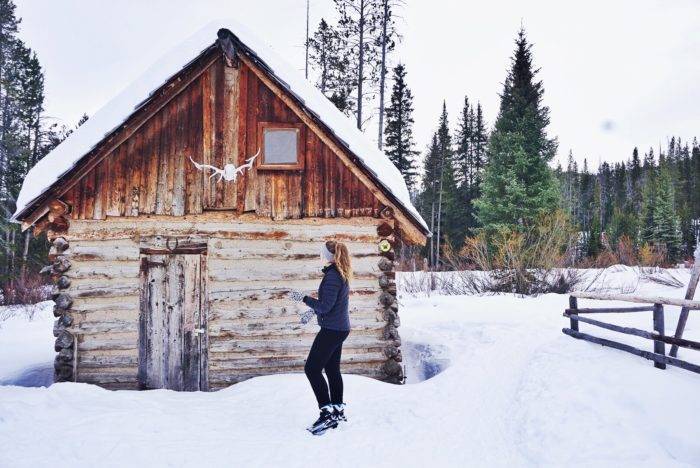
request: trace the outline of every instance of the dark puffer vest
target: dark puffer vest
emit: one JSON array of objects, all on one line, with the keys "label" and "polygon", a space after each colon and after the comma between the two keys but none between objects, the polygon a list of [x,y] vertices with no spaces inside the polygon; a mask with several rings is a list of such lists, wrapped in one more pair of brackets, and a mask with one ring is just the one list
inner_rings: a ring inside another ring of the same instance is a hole
[{"label": "dark puffer vest", "polygon": [[318,294],[318,300],[309,296],[304,297],[303,302],[308,306],[314,310],[317,315],[318,325],[324,328],[339,331],[350,331],[349,310],[349,287],[348,282],[344,281],[335,264],[334,262],[322,269],[324,276],[319,287]]}]

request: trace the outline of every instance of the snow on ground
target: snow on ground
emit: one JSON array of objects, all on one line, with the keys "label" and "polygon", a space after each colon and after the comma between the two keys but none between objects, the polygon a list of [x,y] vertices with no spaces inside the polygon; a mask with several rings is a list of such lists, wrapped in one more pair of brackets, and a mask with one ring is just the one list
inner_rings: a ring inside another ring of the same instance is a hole
[{"label": "snow on ground", "polygon": [[55,354],[52,342],[53,338],[52,329],[54,318],[52,313],[53,307],[53,301],[46,301],[30,306],[14,306],[0,307],[0,384],[14,384],[34,386],[47,386],[53,381],[53,361]]},{"label": "snow on ground", "polygon": [[[569,323],[561,315],[568,302],[566,295],[546,295],[531,299],[511,296],[445,296],[401,297],[402,336],[410,383],[444,369],[431,379],[398,387],[351,374],[345,377],[349,422],[321,437],[310,436],[304,429],[315,417],[314,401],[303,374],[278,375],[256,378],[216,393],[198,393],[109,391],[85,384],[62,383],[46,388],[0,387],[0,466],[43,466],[59,463],[69,466],[183,466],[571,466],[700,466],[700,376],[671,366],[663,372],[644,359],[565,336],[560,330]],[[30,323],[12,328],[6,322],[0,330],[0,346],[5,354],[8,332],[16,336],[12,345],[21,348],[21,335],[30,335]],[[656,294],[682,298],[684,290],[642,282],[635,294]],[[651,330],[651,312],[605,318]],[[609,275],[608,284],[637,281],[631,269],[621,269]],[[690,317],[686,337],[700,340],[700,319]],[[622,340],[618,334],[581,324],[581,331]],[[677,319],[677,308],[667,308],[666,331],[672,333]],[[52,356],[50,321],[44,321],[47,363]],[[0,381],[17,369],[0,360]],[[652,341],[630,338],[625,341],[650,350]],[[682,350],[681,357],[700,363],[700,354]],[[38,347],[40,340],[26,339],[27,352]],[[687,283],[688,272],[677,271],[673,274]],[[581,301],[581,306],[603,305],[597,301]]]}]

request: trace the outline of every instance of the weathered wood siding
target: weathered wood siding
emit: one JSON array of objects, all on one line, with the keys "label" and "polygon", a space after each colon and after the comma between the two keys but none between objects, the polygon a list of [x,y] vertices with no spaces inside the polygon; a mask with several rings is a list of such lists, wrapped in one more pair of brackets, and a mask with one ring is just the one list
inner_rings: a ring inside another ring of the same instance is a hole
[{"label": "weathered wood siding", "polygon": [[[107,216],[137,216],[141,214],[183,215],[200,213],[208,209],[229,209],[238,214],[253,212],[261,216],[274,218],[378,216],[381,205],[370,189],[366,187],[323,141],[244,63],[237,68],[227,67],[221,57],[209,67],[80,180],[63,198],[72,207],[72,219],[103,219]],[[260,160],[235,183],[217,182],[195,168],[188,158],[221,168],[227,163],[242,164],[259,149],[259,125],[263,122],[300,125],[303,170],[274,170],[258,168]]]},{"label": "weathered wood siding", "polygon": [[387,363],[396,368],[397,362],[388,357],[399,355],[400,341],[387,314],[379,283],[387,275],[378,266],[387,259],[379,255],[377,225],[386,221],[368,217],[331,220],[308,218],[303,220],[273,221],[246,215],[233,220],[228,213],[210,213],[193,216],[141,216],[137,219],[125,217],[102,220],[73,220],[65,237],[70,246],[62,255],[70,260],[71,268],[64,273],[71,281],[65,292],[74,300],[67,313],[73,322],[66,330],[76,338],[74,380],[99,384],[111,388],[137,388],[139,357],[139,268],[142,247],[160,239],[186,237],[206,242],[206,271],[202,272],[206,286],[207,331],[203,339],[208,340],[208,384],[213,390],[258,375],[280,372],[302,372],[305,358],[318,327],[312,324],[299,326],[297,311],[305,305],[289,301],[286,295],[292,288],[314,295],[321,278],[319,254],[319,243],[329,239],[341,239],[346,242],[352,255],[355,274],[350,297],[352,332],[343,349],[343,371],[388,379]]}]

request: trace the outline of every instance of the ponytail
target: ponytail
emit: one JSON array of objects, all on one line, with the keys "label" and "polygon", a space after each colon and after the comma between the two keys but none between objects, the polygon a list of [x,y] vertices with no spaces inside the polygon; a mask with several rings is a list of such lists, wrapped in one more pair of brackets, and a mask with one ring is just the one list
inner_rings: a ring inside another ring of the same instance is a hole
[{"label": "ponytail", "polygon": [[345,282],[349,283],[353,279],[353,274],[349,252],[345,244],[344,243],[333,241],[326,242],[326,248],[334,255],[334,261],[339,272]]}]

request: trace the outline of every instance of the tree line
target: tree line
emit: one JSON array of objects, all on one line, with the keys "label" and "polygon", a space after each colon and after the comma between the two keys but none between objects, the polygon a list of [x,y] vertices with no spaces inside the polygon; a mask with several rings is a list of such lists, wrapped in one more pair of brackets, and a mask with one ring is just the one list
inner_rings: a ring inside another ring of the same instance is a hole
[{"label": "tree line", "polygon": [[[481,104],[466,97],[455,126],[451,126],[444,101],[436,128],[421,159],[413,137],[413,94],[407,82],[407,67],[400,63],[392,68],[390,101],[378,107],[380,125],[386,119],[380,146],[404,176],[415,203],[434,234],[422,254],[432,266],[440,267],[447,251],[460,251],[468,239],[480,233],[491,239],[497,233],[526,230],[544,216],[563,213],[576,237],[571,253],[574,261],[594,259],[604,253],[615,253],[616,260],[623,261],[618,254],[653,253],[669,263],[690,256],[695,248],[700,228],[700,148],[696,139],[689,143],[673,137],[664,151],[650,150],[641,157],[636,147],[627,161],[611,164],[603,161],[595,172],[589,170],[587,162],[579,169],[571,152],[566,168],[551,166],[558,149],[557,139],[548,136],[549,108],[543,104],[544,86],[536,77],[531,46],[522,28],[516,36],[515,48],[501,94],[499,113],[491,130],[485,122]],[[391,61],[374,50],[362,55],[357,46],[361,20],[347,21],[347,9],[352,5],[355,12],[368,11],[366,33],[370,39],[365,44],[391,43],[386,50],[392,52],[400,36],[393,21],[393,2],[344,0],[335,2],[340,19],[335,26],[322,19],[311,41],[312,66],[317,72],[317,86],[340,110],[356,117],[359,129],[363,118],[355,103],[362,92],[359,83],[366,81],[370,90],[376,84],[371,73],[363,78],[360,63],[365,60],[367,69],[386,68]],[[377,24],[390,24],[390,35],[383,35]]]},{"label": "tree line", "polygon": [[[650,149],[642,156],[636,147],[627,161],[613,164],[603,163],[593,173],[585,162],[579,169],[571,153],[566,167],[551,168],[559,143],[547,134],[550,110],[543,104],[544,86],[536,77],[531,47],[523,30],[519,31],[501,94],[497,118],[492,126],[487,125],[481,103],[466,95],[453,126],[445,102],[425,151],[419,151],[413,135],[414,108],[406,64],[394,63],[393,56],[401,36],[395,20],[400,0],[333,0],[337,20],[322,19],[307,43],[313,79],[322,93],[364,131],[369,121],[377,122],[377,144],[403,174],[413,200],[434,234],[421,254],[433,268],[443,267],[448,253],[463,251],[469,240],[479,236],[492,240],[509,232],[523,232],[539,224],[543,217],[563,213],[576,236],[573,252],[577,259],[594,258],[606,252],[634,251],[675,261],[689,255],[695,247],[700,227],[700,146],[697,140],[685,141],[673,137],[663,151]],[[0,0],[0,208],[3,214],[0,224],[0,280],[6,284],[45,264],[47,249],[46,239],[34,239],[30,229],[22,233],[19,225],[9,222],[21,184],[29,169],[74,130],[48,120],[44,108],[44,75],[36,54],[18,36],[19,20],[12,0]]]},{"label": "tree line", "polygon": [[[36,271],[46,263],[47,242],[43,239],[35,239],[30,229],[22,233],[19,225],[8,221],[16,209],[15,201],[27,172],[45,155],[66,137],[73,130],[51,122],[45,114],[44,103],[45,99],[43,71],[35,52],[18,37],[18,27],[21,21],[15,14],[15,6],[12,0],[0,0],[0,209],[2,213],[0,220],[0,282],[5,285],[26,275],[28,271]],[[88,117],[83,117],[82,122]]]},{"label": "tree line", "polygon": [[558,166],[555,171],[561,187],[561,206],[586,236],[581,241],[579,254],[594,257],[605,251],[619,251],[631,247],[637,250],[645,245],[663,249],[659,253],[672,262],[692,256],[700,231],[700,145],[696,137],[690,142],[683,142],[680,138],[672,137],[666,147],[655,152],[652,147],[641,156],[636,147],[627,161],[611,164],[602,162],[595,173],[590,173],[586,159],[580,169],[570,152],[566,169]]}]

